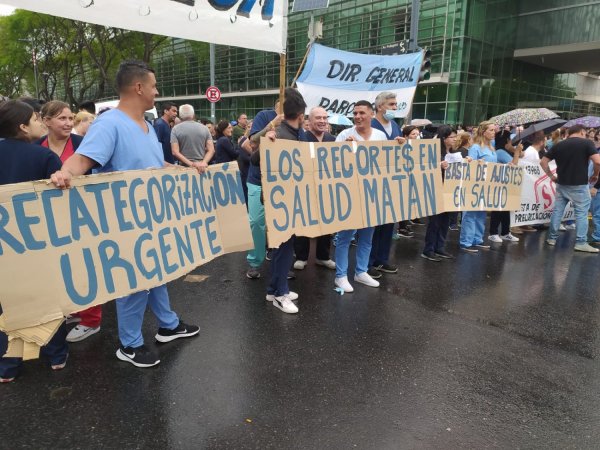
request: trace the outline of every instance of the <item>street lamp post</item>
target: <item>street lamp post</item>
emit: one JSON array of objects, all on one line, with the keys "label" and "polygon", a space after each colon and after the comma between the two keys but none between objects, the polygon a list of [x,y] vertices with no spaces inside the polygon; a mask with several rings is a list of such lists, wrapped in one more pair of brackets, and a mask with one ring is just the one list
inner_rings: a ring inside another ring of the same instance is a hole
[{"label": "street lamp post", "polygon": [[35,44],[33,40],[29,38],[20,38],[19,41],[26,42],[32,45],[32,59],[34,74],[34,80],[35,86],[36,98],[39,99],[39,93],[38,76],[37,57],[36,53]]}]

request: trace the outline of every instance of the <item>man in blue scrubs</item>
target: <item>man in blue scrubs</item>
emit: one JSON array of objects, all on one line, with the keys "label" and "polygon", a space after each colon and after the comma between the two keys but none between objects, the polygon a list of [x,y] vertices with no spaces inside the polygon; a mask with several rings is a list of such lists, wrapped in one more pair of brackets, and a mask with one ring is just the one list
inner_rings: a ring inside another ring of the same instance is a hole
[{"label": "man in blue scrubs", "polygon": [[[116,82],[120,97],[120,101],[118,107],[103,114],[94,121],[78,150],[63,166],[61,170],[52,175],[52,181],[58,188],[68,188],[72,177],[84,174],[93,168],[95,173],[155,168],[161,168],[165,166],[163,151],[153,128],[144,118],[144,111],[153,108],[155,98],[158,94],[154,71],[143,62],[135,61],[126,61],[121,64],[117,73]],[[155,338],[158,342],[169,342],[179,338],[195,336],[199,333],[199,327],[183,323],[171,309],[166,284],[151,289],[134,293],[116,300],[119,335],[121,345],[116,354],[119,359],[130,363],[138,367],[152,367],[161,361],[154,352],[145,346],[141,330],[145,310],[148,305],[158,320],[159,328]]]}]

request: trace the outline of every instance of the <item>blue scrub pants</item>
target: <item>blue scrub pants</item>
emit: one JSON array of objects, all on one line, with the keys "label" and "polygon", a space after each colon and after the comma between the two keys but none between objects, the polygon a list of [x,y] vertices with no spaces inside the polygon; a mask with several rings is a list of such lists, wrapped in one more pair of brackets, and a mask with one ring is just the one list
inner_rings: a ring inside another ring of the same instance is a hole
[{"label": "blue scrub pants", "polygon": [[487,213],[486,211],[465,211],[462,218],[459,242],[461,249],[484,243],[483,239],[485,228],[485,224]]},{"label": "blue scrub pants", "polygon": [[251,183],[247,183],[248,193],[248,214],[254,246],[254,248],[247,253],[247,261],[250,266],[257,269],[264,261],[266,254],[266,232],[264,206],[260,200],[262,187]]},{"label": "blue scrub pants", "polygon": [[144,344],[142,333],[142,324],[146,308],[148,305],[156,317],[160,328],[175,329],[179,323],[179,318],[171,309],[166,285],[162,285],[151,289],[134,293],[128,296],[116,299],[116,306],[119,336],[121,343],[124,347],[128,347],[137,348]]}]

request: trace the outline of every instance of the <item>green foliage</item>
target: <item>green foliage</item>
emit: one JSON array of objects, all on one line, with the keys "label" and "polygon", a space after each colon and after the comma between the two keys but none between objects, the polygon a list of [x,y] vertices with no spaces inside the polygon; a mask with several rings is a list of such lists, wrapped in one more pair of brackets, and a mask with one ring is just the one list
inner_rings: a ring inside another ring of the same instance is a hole
[{"label": "green foliage", "polygon": [[16,10],[11,16],[0,17],[0,69],[0,94],[12,97],[23,95],[36,95],[36,80],[34,68],[34,53],[37,70],[37,88],[40,97],[46,100],[59,99],[75,105],[86,99],[97,99],[116,96],[113,83],[116,71],[120,62],[126,59],[138,59],[150,62],[152,54],[166,43],[166,37],[102,26],[21,10]]}]

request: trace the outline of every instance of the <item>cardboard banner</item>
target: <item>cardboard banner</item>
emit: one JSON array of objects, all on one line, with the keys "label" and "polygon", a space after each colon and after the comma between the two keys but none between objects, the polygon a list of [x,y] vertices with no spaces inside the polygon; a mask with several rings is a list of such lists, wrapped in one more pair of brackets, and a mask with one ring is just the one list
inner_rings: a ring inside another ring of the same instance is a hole
[{"label": "cardboard banner", "polygon": [[398,105],[397,117],[405,117],[410,109],[418,80],[423,56],[421,52],[394,56],[368,55],[337,50],[313,43],[305,67],[297,82],[297,85],[309,108],[320,106],[334,114],[350,115],[357,100],[367,100],[373,103],[377,95],[384,91],[390,91],[396,94]]},{"label": "cardboard banner", "polygon": [[[511,226],[517,226],[549,223],[554,208],[556,189],[555,183],[546,175],[539,164],[530,164],[521,162],[520,164],[523,168],[524,174],[524,179],[520,205],[515,211],[511,212]],[[571,203],[569,202],[562,220],[574,220],[574,211]],[[555,161],[550,161],[549,167],[552,173],[556,173],[556,165]]]},{"label": "cardboard banner", "polygon": [[95,24],[173,37],[280,53],[286,53],[288,1],[284,0],[95,0],[53,0],[49,1],[31,0],[4,0],[3,3],[18,8]]},{"label": "cardboard banner", "polygon": [[129,294],[164,284],[223,254],[250,249],[253,245],[238,167],[236,163],[211,166],[208,172],[200,177],[195,170],[171,169],[132,171],[80,177],[74,180],[70,190],[58,190],[42,181],[0,186],[0,301],[3,311],[3,329],[8,332],[47,323],[69,314]]},{"label": "cardboard banner", "polygon": [[279,139],[273,142],[263,137],[260,144],[262,184],[268,241],[270,247],[277,247],[293,235],[314,237],[349,229],[357,229],[437,214],[443,210],[439,140],[413,140],[401,145],[394,141],[308,143]]},{"label": "cardboard banner", "polygon": [[464,160],[463,162],[449,164],[448,168],[445,172],[445,180],[443,188],[443,202],[445,211],[512,211],[519,208],[521,196],[521,189],[523,181],[523,168],[508,164],[488,163],[480,160],[468,162]]}]

